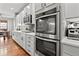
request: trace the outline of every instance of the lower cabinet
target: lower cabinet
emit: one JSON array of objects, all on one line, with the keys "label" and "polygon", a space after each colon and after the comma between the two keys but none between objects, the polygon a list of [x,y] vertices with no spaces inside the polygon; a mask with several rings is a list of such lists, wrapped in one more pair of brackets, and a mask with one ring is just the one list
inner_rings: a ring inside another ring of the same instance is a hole
[{"label": "lower cabinet", "polygon": [[62,42],[61,47],[61,51],[62,51],[61,55],[64,56],[79,56],[79,47],[71,46],[73,45],[63,44]]},{"label": "lower cabinet", "polygon": [[35,36],[29,35],[30,34],[25,34],[21,32],[12,32],[12,36],[15,41],[27,52],[31,55],[34,55],[34,44]]},{"label": "lower cabinet", "polygon": [[34,55],[34,46],[35,42],[34,44],[35,37],[31,35],[26,35],[28,34],[25,35],[27,39],[26,44],[26,48],[27,52],[31,55]]},{"label": "lower cabinet", "polygon": [[25,36],[26,35],[22,34],[20,40],[20,44],[23,49],[25,49]]}]

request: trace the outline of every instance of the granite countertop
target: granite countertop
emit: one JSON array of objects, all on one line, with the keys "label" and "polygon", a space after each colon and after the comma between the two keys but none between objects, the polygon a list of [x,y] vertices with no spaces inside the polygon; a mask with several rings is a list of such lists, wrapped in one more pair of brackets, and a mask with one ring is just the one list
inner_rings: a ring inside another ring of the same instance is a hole
[{"label": "granite countertop", "polygon": [[68,39],[66,36],[65,38],[61,40],[61,43],[74,46],[79,47],[79,41],[77,40]]}]

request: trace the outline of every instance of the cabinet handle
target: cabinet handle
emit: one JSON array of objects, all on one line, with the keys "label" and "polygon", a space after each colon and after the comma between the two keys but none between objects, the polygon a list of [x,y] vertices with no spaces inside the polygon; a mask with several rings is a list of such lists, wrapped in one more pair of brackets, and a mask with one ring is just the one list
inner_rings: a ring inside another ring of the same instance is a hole
[{"label": "cabinet handle", "polygon": [[32,37],[27,37],[30,38]]},{"label": "cabinet handle", "polygon": [[44,8],[46,5],[46,3],[41,3],[41,7]]},{"label": "cabinet handle", "polygon": [[23,40],[23,37],[20,39]]},{"label": "cabinet handle", "polygon": [[27,41],[30,43],[31,43],[31,41]]},{"label": "cabinet handle", "polygon": [[29,44],[28,47],[31,47]]}]

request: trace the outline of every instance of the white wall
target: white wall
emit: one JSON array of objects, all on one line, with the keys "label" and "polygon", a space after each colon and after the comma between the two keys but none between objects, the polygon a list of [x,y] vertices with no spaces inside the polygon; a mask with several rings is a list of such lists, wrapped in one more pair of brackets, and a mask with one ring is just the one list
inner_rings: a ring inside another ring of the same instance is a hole
[{"label": "white wall", "polygon": [[13,30],[14,26],[13,25],[13,20],[9,19],[8,22],[8,31],[9,31]]},{"label": "white wall", "polygon": [[12,19],[7,19],[8,21],[8,31],[10,31],[10,36],[11,34],[11,33],[14,29],[14,21],[16,20]]}]

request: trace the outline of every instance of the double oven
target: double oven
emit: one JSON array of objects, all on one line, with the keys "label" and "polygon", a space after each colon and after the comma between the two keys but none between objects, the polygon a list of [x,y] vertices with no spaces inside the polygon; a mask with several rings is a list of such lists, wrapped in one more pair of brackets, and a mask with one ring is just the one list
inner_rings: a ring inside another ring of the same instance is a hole
[{"label": "double oven", "polygon": [[35,49],[36,55],[43,56],[59,56],[60,54],[60,47],[59,49],[60,45],[60,39],[59,30],[60,26],[59,28],[60,24],[59,23],[60,16],[59,18],[60,15],[59,4],[55,4],[55,5],[51,7],[53,8],[50,8],[46,10],[45,10],[42,12],[36,14],[36,51]]}]

